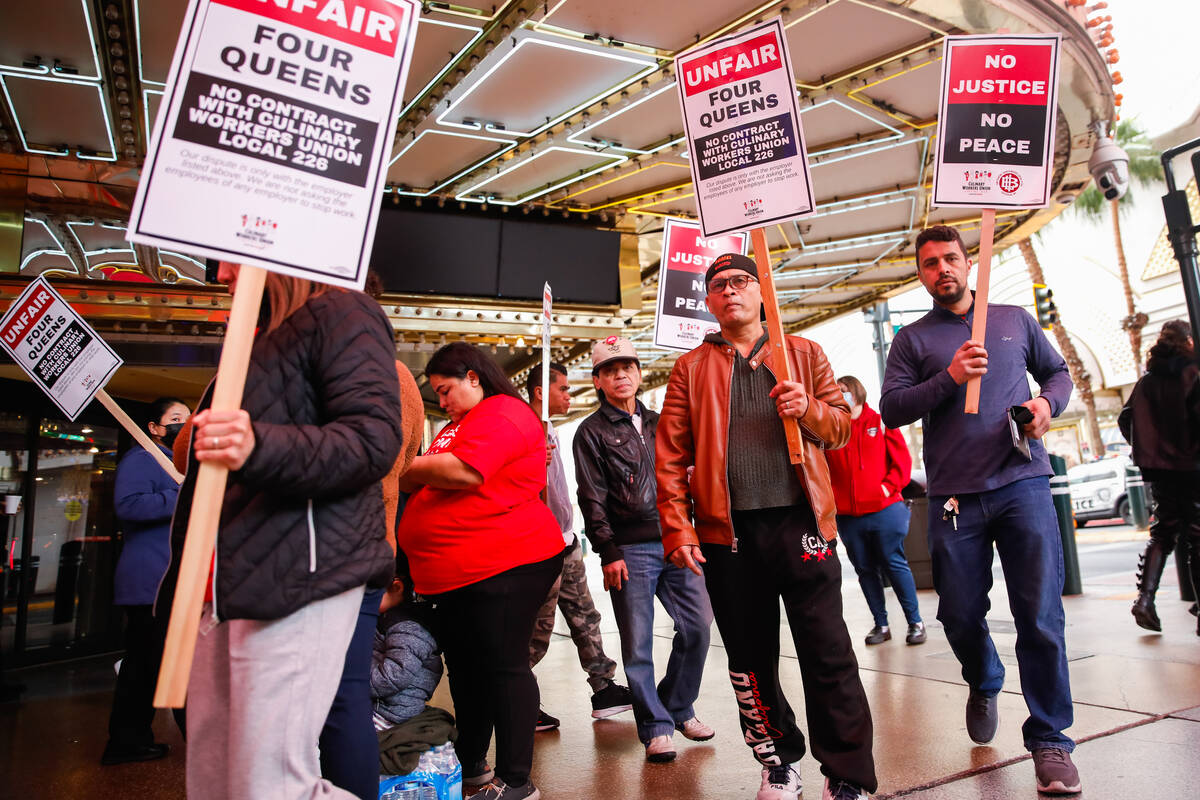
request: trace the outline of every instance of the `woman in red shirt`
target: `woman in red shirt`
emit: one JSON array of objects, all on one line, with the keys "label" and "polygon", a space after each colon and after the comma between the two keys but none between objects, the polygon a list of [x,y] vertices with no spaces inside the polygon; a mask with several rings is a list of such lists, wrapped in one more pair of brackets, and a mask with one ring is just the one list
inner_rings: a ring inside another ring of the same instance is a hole
[{"label": "woman in red shirt", "polygon": [[[910,479],[912,460],[900,431],[885,429],[878,413],[866,404],[866,392],[861,382],[853,376],[843,376],[836,381],[851,409],[851,437],[846,447],[826,453],[837,509],[838,530],[874,619],[874,626],[864,640],[870,646],[891,639],[880,568],[886,571],[908,622],[907,644],[914,645],[926,642],[925,627],[920,615],[913,576],[904,554],[903,543],[909,524],[909,511],[900,494]],[[877,552],[882,562],[875,564]]]},{"label": "woman in red shirt", "polygon": [[[436,351],[424,372],[451,421],[401,479],[401,489],[410,493],[396,538],[409,560],[415,590],[431,602],[431,629],[445,655],[459,732],[456,747],[466,784],[486,785],[475,797],[481,800],[538,800],[540,793],[529,779],[539,698],[538,687],[529,666],[528,648],[538,610],[561,571],[564,541],[552,513],[539,497],[546,484],[546,439],[542,423],[497,365],[477,347],[455,342]],[[494,772],[485,761],[493,729],[496,734],[496,762]]]}]

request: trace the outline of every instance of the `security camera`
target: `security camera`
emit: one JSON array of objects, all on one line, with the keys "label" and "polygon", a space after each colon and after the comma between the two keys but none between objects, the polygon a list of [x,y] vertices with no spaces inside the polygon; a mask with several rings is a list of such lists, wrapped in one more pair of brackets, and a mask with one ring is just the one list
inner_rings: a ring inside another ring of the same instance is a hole
[{"label": "security camera", "polygon": [[1098,138],[1088,163],[1089,171],[1106,200],[1116,200],[1125,195],[1129,185],[1129,156],[1122,148],[1115,144],[1109,136],[1103,134]]}]

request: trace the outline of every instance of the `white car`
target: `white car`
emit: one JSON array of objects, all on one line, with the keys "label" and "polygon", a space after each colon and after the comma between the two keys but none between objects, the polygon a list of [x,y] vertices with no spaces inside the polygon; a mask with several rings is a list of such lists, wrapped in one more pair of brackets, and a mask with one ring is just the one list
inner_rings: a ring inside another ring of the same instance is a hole
[{"label": "white car", "polygon": [[1118,455],[1070,468],[1067,473],[1070,488],[1073,510],[1077,526],[1082,527],[1088,522],[1102,519],[1121,518],[1127,524],[1133,523],[1126,485],[1126,466],[1131,463],[1127,456]]}]

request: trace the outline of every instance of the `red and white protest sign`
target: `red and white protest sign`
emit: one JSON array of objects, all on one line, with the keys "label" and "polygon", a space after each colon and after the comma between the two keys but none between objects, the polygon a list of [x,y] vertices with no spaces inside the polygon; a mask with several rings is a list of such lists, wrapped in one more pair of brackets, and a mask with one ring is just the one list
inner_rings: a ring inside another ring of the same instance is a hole
[{"label": "red and white protest sign", "polygon": [[1039,208],[1048,205],[1053,159],[1061,34],[948,36],[945,40],[933,200],[934,206],[962,206],[996,208]]},{"label": "red and white protest sign", "polygon": [[122,359],[50,285],[44,277],[38,276],[16,299],[0,321],[0,345],[71,421],[75,419],[123,363]]},{"label": "red and white protest sign", "polygon": [[704,279],[706,271],[716,257],[724,253],[734,252],[745,255],[748,247],[748,237],[744,232],[705,238],[697,223],[668,217],[664,230],[658,289],[659,297],[655,328],[655,346],[687,352],[699,345],[707,334],[719,329],[716,319],[707,307],[707,290]]},{"label": "red and white protest sign", "polygon": [[418,0],[191,0],[131,214],[129,240],[181,250],[356,289],[365,281],[378,213],[378,205],[421,8]]},{"label": "red and white protest sign", "polygon": [[776,18],[739,34],[723,37],[675,57],[680,99],[701,226],[706,237],[759,227],[812,214],[815,207],[793,76],[781,18]]}]

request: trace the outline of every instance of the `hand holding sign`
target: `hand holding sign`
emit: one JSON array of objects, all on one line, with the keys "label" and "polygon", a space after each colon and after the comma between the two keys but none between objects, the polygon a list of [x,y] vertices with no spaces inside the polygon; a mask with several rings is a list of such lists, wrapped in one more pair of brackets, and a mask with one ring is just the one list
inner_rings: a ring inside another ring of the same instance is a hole
[{"label": "hand holding sign", "polygon": [[195,415],[193,422],[193,450],[199,463],[211,463],[232,471],[240,469],[248,459],[255,446],[254,433],[248,413],[242,409],[228,410],[207,409]]},{"label": "hand holding sign", "polygon": [[[950,36],[945,38],[933,205],[982,207],[972,340],[981,345],[986,341],[987,310],[996,208],[1042,208],[1048,203],[1055,133],[1060,34],[1014,36],[1006,35]],[[975,362],[967,376],[965,413],[978,413],[981,374]]]}]

